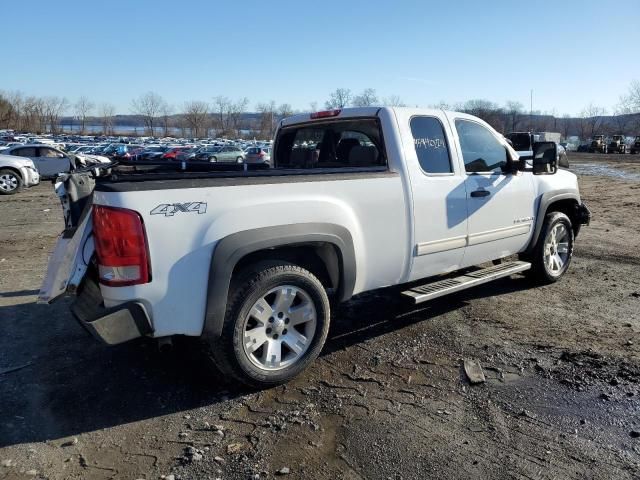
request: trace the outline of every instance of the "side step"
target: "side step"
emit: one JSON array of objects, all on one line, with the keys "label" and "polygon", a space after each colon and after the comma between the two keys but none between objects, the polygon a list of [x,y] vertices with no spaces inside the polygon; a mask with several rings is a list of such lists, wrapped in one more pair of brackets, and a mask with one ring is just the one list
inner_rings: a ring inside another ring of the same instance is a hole
[{"label": "side step", "polygon": [[512,261],[474,271],[460,276],[438,281],[415,287],[409,290],[402,292],[402,295],[410,298],[417,304],[482,284],[504,277],[530,269],[532,265],[528,262],[520,261]]}]

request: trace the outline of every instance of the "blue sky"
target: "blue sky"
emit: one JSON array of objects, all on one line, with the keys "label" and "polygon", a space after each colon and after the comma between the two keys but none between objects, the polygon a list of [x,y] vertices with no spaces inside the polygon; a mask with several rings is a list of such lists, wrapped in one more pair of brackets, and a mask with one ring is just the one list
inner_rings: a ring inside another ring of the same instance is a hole
[{"label": "blue sky", "polygon": [[[501,104],[512,99],[529,106],[529,90],[534,89],[534,110],[576,114],[591,102],[611,110],[633,79],[640,79],[640,0],[492,1],[294,1],[152,1],[148,0],[54,1],[24,1],[11,4],[11,21],[3,21],[0,90],[19,90],[26,94],[64,96],[73,101],[84,94],[97,103],[110,101],[120,113],[129,113],[131,99],[147,91],[155,91],[178,108],[187,100],[209,100],[218,95],[249,98],[251,107],[268,100],[291,103],[294,108],[308,110],[311,101],[321,106],[335,88],[342,87],[358,92],[370,86],[382,97],[398,94],[406,104],[424,106],[442,101],[453,103],[481,97]],[[621,60],[629,63],[621,69]]]}]

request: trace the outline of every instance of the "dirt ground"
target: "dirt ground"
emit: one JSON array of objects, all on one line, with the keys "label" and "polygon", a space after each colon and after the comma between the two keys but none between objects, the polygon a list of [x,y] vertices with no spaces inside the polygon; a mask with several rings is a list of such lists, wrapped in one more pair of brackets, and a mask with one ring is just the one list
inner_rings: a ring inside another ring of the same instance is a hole
[{"label": "dirt ground", "polygon": [[[307,372],[288,385],[257,393],[246,392],[212,374],[196,344],[180,341],[170,353],[161,353],[152,341],[141,341],[110,348],[98,344],[70,317],[67,300],[46,307],[34,303],[56,235],[62,228],[61,211],[49,183],[0,200],[0,463],[0,479],[35,478],[66,479],[146,478],[185,479],[273,478],[472,479],[640,479],[640,195],[640,156],[571,154],[572,168],[579,172],[582,196],[593,212],[593,223],[579,235],[571,268],[561,283],[535,288],[519,275],[413,308],[403,303],[389,290],[363,294],[334,312],[330,337],[320,358]],[[488,377],[485,384],[469,385],[461,365],[464,359],[478,359]]]}]

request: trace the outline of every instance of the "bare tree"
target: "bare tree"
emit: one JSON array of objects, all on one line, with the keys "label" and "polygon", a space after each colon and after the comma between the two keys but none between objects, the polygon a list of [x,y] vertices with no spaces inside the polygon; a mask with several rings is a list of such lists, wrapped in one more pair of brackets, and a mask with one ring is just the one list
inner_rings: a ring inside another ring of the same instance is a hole
[{"label": "bare tree", "polygon": [[506,119],[505,123],[508,129],[512,132],[517,131],[524,112],[524,106],[520,102],[514,101],[507,101],[504,110]]},{"label": "bare tree", "polygon": [[74,109],[77,117],[80,122],[81,126],[81,133],[85,133],[86,125],[86,120],[89,115],[96,106],[85,96],[81,96],[75,104]]},{"label": "bare tree", "polygon": [[338,88],[330,94],[330,98],[325,103],[325,107],[328,109],[332,109],[343,108],[349,105],[351,101],[352,97],[352,92],[348,89],[342,88]]},{"label": "bare tree", "polygon": [[60,118],[69,107],[69,101],[64,97],[57,97],[47,97],[45,100],[45,112],[47,116],[47,120],[50,127],[51,132],[57,133],[60,127]]},{"label": "bare tree", "polygon": [[154,135],[154,128],[157,118],[161,112],[165,103],[161,96],[154,92],[150,91],[136,99],[132,100],[131,109],[133,113],[141,116],[145,125],[145,126],[152,136]]},{"label": "bare tree", "polygon": [[640,113],[640,80],[634,80],[631,84],[627,93],[620,98],[620,104],[622,105],[632,113]]},{"label": "bare tree", "polygon": [[261,103],[257,105],[257,110],[260,115],[258,127],[258,133],[261,138],[272,138],[274,131],[274,123],[276,111],[276,106],[274,101],[266,103]]},{"label": "bare tree", "polygon": [[467,101],[463,104],[461,110],[466,113],[473,115],[482,119],[488,123],[497,130],[504,133],[505,127],[503,116],[503,111],[495,103],[482,99],[475,99]]},{"label": "bare tree", "polygon": [[103,103],[100,107],[100,113],[103,131],[103,135],[113,135],[113,118],[115,114],[115,107],[111,104],[107,103]]},{"label": "bare tree", "polygon": [[602,118],[606,113],[606,109],[597,106],[591,103],[581,112],[581,123],[584,127],[581,126],[581,135],[586,135],[589,137],[593,137],[602,125]]},{"label": "bare tree", "polygon": [[567,141],[568,138],[570,134],[571,124],[571,118],[569,114],[563,114],[560,125],[561,129],[561,133],[564,140]]},{"label": "bare tree", "polygon": [[228,115],[229,124],[228,127],[237,137],[241,137],[242,124],[243,116],[247,109],[249,102],[249,98],[244,97],[234,102],[230,102],[229,106]]},{"label": "bare tree", "polygon": [[171,120],[171,116],[173,112],[173,108],[174,107],[163,101],[162,105],[160,109],[162,126],[163,128],[163,136],[168,137],[170,132]]},{"label": "bare tree", "polygon": [[294,113],[293,107],[289,104],[287,103],[283,103],[278,107],[277,111],[280,118],[284,118],[293,115]]},{"label": "bare tree", "polygon": [[208,119],[209,106],[206,102],[193,100],[194,101],[185,102],[183,109],[183,116],[186,123],[191,132],[191,136],[198,138],[204,133]]},{"label": "bare tree", "polygon": [[379,103],[379,101],[375,89],[371,88],[367,88],[361,93],[353,98],[352,105],[358,107],[363,107],[375,105]]},{"label": "bare tree", "polygon": [[394,107],[405,107],[406,105],[398,95],[392,95],[388,97],[387,97],[383,100],[383,104],[387,106]]},{"label": "bare tree", "polygon": [[11,121],[14,115],[14,111],[13,106],[9,100],[9,99],[4,96],[4,94],[0,93],[0,128],[7,128],[11,125]]},{"label": "bare tree", "polygon": [[231,102],[228,97],[218,96],[214,98],[213,108],[214,118],[214,126],[217,130],[223,134],[227,132],[228,128],[228,116],[229,106]]}]

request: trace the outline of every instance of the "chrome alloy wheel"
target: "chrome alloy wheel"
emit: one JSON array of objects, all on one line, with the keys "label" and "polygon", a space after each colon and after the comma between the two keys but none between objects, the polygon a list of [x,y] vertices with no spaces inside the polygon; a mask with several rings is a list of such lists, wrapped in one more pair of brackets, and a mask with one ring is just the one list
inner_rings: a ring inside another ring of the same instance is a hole
[{"label": "chrome alloy wheel", "polygon": [[551,230],[545,239],[544,248],[544,262],[550,274],[554,276],[560,275],[569,258],[569,232],[564,224],[558,222]]},{"label": "chrome alloy wheel", "polygon": [[6,192],[10,192],[18,188],[19,184],[19,180],[16,174],[10,173],[2,173],[0,176],[0,190]]},{"label": "chrome alloy wheel", "polygon": [[283,369],[294,364],[303,358],[304,354],[310,346],[316,332],[317,316],[316,308],[309,294],[299,287],[288,285],[283,285],[272,289],[255,302],[244,321],[242,342],[244,352],[249,360],[259,368],[270,371]]}]

